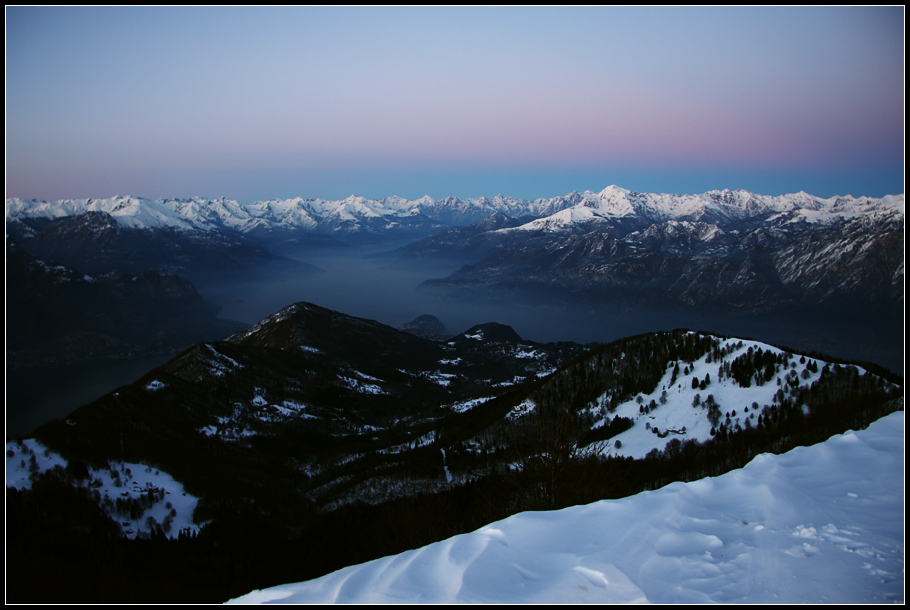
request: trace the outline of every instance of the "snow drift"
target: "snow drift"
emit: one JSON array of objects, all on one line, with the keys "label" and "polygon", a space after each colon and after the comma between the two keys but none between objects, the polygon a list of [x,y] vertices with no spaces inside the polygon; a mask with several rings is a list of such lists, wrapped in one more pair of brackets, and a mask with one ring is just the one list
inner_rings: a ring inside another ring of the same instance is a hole
[{"label": "snow drift", "polygon": [[798,448],[782,455],[761,454],[745,467],[714,478],[675,484],[633,496],[550,512],[524,512],[476,531],[394,556],[343,569],[316,580],[251,592],[232,603],[755,603],[902,603],[904,599],[904,414],[899,411],[877,421],[866,430],[839,435],[815,446]]}]

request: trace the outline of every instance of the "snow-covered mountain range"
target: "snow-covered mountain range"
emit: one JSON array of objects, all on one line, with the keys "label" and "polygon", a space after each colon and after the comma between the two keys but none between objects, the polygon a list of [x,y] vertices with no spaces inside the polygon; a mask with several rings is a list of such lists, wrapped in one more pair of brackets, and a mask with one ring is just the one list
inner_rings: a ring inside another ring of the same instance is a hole
[{"label": "snow-covered mountain range", "polygon": [[428,196],[413,200],[397,197],[370,199],[353,195],[343,200],[305,199],[300,197],[281,200],[277,199],[245,203],[229,198],[173,198],[152,200],[140,197],[120,196],[103,199],[70,199],[51,202],[15,198],[6,200],[6,221],[47,221],[92,211],[109,213],[122,227],[189,230],[228,229],[251,235],[283,231],[342,232],[397,230],[425,231],[435,228],[467,225],[499,211],[513,218],[530,216],[537,219],[523,226],[522,230],[578,228],[609,220],[640,218],[652,222],[687,220],[717,223],[771,215],[785,215],[790,222],[826,223],[874,213],[904,212],[904,195],[891,195],[880,198],[844,196],[825,199],[802,192],[780,196],[761,195],[742,190],[715,190],[696,195],[640,193],[610,185],[601,192],[573,192],[565,196],[524,200],[502,196],[461,199],[456,197],[434,199]]},{"label": "snow-covered mountain range", "polygon": [[227,229],[250,235],[287,231],[324,232],[323,233],[412,229],[416,230],[475,222],[497,211],[506,211],[511,214],[538,216],[554,212],[568,204],[572,198],[541,199],[529,202],[501,196],[463,200],[453,197],[437,200],[428,197],[412,200],[396,197],[369,199],[353,196],[337,201],[298,198],[242,203],[230,198],[149,199],[138,197],[121,196],[105,199],[74,199],[51,202],[9,198],[6,203],[6,221],[51,220],[95,211],[111,214],[122,227],[138,229],[216,230]]},{"label": "snow-covered mountain range", "polygon": [[590,230],[599,224],[621,220],[639,219],[655,223],[671,221],[689,221],[721,225],[763,216],[772,222],[782,220],[789,223],[802,221],[817,224],[828,224],[874,213],[904,212],[904,195],[877,198],[845,196],[825,199],[802,192],[780,196],[761,195],[742,190],[714,190],[698,195],[682,195],[639,193],[612,185],[598,193],[586,192],[580,195],[580,201],[553,214],[528,223],[512,230],[532,231],[541,230]]}]

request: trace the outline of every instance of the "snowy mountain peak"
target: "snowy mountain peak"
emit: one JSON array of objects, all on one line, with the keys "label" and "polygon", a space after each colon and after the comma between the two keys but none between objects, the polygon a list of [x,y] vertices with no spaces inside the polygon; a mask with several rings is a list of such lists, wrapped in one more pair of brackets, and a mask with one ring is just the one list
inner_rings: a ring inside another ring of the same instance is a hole
[{"label": "snowy mountain peak", "polygon": [[601,191],[600,195],[605,199],[615,195],[628,195],[632,192],[630,190],[622,188],[614,184],[607,187]]},{"label": "snowy mountain peak", "polygon": [[587,206],[593,208],[606,215],[613,216],[631,216],[635,214],[636,210],[631,199],[632,192],[615,186],[611,186],[599,193],[599,200],[586,202]]}]

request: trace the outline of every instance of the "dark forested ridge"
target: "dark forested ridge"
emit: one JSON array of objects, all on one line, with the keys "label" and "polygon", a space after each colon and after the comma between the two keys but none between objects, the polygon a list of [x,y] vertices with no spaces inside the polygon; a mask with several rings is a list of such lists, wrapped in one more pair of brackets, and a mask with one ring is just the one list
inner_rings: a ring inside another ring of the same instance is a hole
[{"label": "dark forested ridge", "polygon": [[[873,366],[862,366],[749,341],[684,330],[643,334],[602,345],[540,344],[524,340],[509,327],[487,323],[443,341],[427,340],[386,326],[301,302],[224,341],[197,345],[128,386],[35,431],[33,436],[66,459],[70,466],[35,475],[30,491],[7,490],[7,602],[219,602],[262,587],[314,578],[330,571],[466,532],[519,511],[549,509],[629,495],[676,481],[713,476],[743,465],[760,452],[780,452],[859,427],[903,406],[903,379]],[[125,540],[105,503],[84,485],[85,472],[124,461],[166,470],[200,500],[194,516],[201,529],[169,538],[155,526],[138,540]],[[683,408],[711,423],[711,435],[652,427],[647,415]],[[638,459],[623,456],[620,440],[647,427],[656,448]],[[767,389],[767,404],[716,398],[721,387],[729,398],[738,390]],[[53,589],[36,583],[50,568],[65,575]]]},{"label": "dark forested ridge", "polygon": [[131,274],[111,271],[92,276],[70,267],[35,258],[12,240],[7,239],[6,248],[7,313],[6,342],[8,370],[106,360],[125,360],[162,353],[167,354],[209,337],[220,337],[243,328],[241,323],[216,318],[217,308],[205,300],[191,283],[176,275],[147,270]]}]

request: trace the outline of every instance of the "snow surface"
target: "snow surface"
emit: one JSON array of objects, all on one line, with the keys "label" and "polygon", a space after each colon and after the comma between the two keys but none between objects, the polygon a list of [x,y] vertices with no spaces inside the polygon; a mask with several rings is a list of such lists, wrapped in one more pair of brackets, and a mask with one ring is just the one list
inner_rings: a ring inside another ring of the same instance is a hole
[{"label": "snow surface", "polygon": [[761,454],[744,467],[714,478],[672,485],[619,500],[610,500],[549,512],[524,512],[478,530],[421,548],[338,571],[316,580],[255,591],[228,603],[625,603],[904,603],[904,413],[899,411],[874,422],[868,429],[835,436],[823,443],[777,455]]}]

